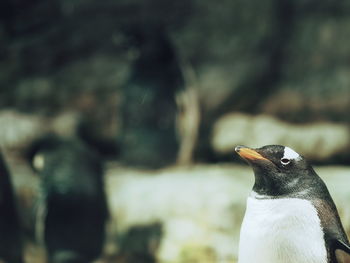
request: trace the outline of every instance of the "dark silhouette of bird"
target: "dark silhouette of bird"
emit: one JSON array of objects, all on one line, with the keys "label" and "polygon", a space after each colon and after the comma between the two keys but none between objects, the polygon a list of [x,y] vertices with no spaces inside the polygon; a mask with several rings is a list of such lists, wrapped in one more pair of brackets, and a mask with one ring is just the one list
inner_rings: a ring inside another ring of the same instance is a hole
[{"label": "dark silhouette of bird", "polygon": [[1,212],[0,221],[0,261],[3,260],[8,263],[23,263],[22,254],[22,245],[21,228],[17,211],[16,203],[10,175],[7,166],[0,152],[0,214]]},{"label": "dark silhouette of bird", "polygon": [[38,141],[33,145],[31,155],[33,158],[34,167],[39,171],[41,182],[41,216],[41,222],[42,236],[48,255],[48,262],[53,263],[85,263],[90,262],[97,258],[101,254],[104,242],[105,234],[105,224],[108,217],[108,212],[106,198],[104,190],[103,172],[102,163],[99,157],[93,150],[89,148],[82,142],[77,139],[64,139],[54,136],[48,136]]}]

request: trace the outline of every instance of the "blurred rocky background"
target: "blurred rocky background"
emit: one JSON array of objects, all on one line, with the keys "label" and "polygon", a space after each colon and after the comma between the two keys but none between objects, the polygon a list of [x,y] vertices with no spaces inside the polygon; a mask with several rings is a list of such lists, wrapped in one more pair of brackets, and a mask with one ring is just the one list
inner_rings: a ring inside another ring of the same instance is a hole
[{"label": "blurred rocky background", "polygon": [[101,157],[105,165],[105,181],[109,213],[105,246],[100,258],[100,262],[133,262],[216,263],[235,262],[240,223],[244,213],[245,199],[252,184],[252,173],[233,153],[234,146],[241,144],[254,147],[270,144],[288,145],[307,157],[325,179],[338,206],[346,229],[350,233],[349,189],[350,162],[350,2],[344,0],[250,1],[236,0],[215,2],[210,0],[150,1],[133,0],[79,1],[53,0],[3,0],[0,4],[0,146],[10,170],[23,229],[25,262],[45,262],[45,248],[36,235],[38,220],[34,215],[40,200],[40,178],[35,167],[43,161],[30,155],[34,143],[49,134],[70,140],[79,140]]}]

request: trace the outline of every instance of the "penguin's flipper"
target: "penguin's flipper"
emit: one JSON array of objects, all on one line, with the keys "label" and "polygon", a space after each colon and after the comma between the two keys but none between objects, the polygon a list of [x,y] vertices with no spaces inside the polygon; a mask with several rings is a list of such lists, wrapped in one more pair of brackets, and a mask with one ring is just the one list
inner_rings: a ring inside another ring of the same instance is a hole
[{"label": "penguin's flipper", "polygon": [[335,257],[337,261],[337,263],[350,263],[350,246],[344,242],[340,240],[337,240],[337,245],[335,251]]}]

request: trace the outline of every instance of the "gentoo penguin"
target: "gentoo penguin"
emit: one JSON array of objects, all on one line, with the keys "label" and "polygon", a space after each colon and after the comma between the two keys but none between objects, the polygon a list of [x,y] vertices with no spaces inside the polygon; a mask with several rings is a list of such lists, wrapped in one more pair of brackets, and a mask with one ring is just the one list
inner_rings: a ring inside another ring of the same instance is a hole
[{"label": "gentoo penguin", "polygon": [[64,138],[53,136],[47,136],[34,143],[31,155],[33,159],[34,166],[38,172],[41,180],[41,192],[40,204],[38,208],[37,225],[38,236],[43,240],[47,253],[49,263],[84,263],[91,262],[101,255],[105,236],[105,226],[108,214],[106,197],[104,189],[102,161],[96,153],[81,141],[75,138]]},{"label": "gentoo penguin", "polygon": [[323,181],[303,157],[290,148],[278,145],[270,145],[255,149],[242,146],[237,146],[235,150],[253,169],[255,176],[255,182],[251,193],[247,200],[247,207],[241,228],[239,246],[239,263],[350,263],[350,246],[335,205]]}]

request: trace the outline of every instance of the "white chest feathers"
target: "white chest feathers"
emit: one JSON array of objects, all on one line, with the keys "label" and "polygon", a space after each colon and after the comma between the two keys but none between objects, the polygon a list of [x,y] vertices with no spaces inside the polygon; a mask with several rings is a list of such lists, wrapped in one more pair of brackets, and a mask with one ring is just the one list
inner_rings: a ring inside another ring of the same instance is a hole
[{"label": "white chest feathers", "polygon": [[253,197],[249,197],[247,201],[247,206],[245,216],[241,228],[239,248],[239,263],[323,263],[327,263],[327,255],[323,233],[317,213],[316,209],[309,201],[295,198],[267,199],[257,199]]}]

